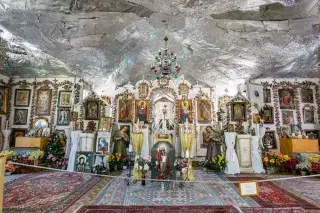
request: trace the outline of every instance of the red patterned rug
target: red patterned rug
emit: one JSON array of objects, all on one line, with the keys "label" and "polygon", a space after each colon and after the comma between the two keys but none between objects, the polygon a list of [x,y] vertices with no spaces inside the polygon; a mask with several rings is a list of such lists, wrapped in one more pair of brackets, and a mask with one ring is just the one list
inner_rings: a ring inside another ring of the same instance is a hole
[{"label": "red patterned rug", "polygon": [[61,212],[68,208],[97,183],[102,179],[96,176],[85,175],[65,172],[43,172],[45,173],[30,174],[26,175],[21,178],[11,181],[5,184],[4,195],[4,212],[11,213],[27,213],[50,212]]},{"label": "red patterned rug", "polygon": [[[275,182],[259,182],[258,185],[259,196],[252,196],[251,198],[255,200],[257,203],[263,207],[271,208],[288,207],[300,207],[307,210],[320,210],[320,204],[308,198],[289,189],[285,189]],[[226,177],[232,181],[247,181],[255,179],[256,180],[261,180],[264,178],[254,177]]]},{"label": "red patterned rug", "polygon": [[246,213],[305,213],[306,211],[301,208],[297,207],[289,208],[241,208],[240,212],[236,207],[232,206],[111,206],[101,205],[97,206],[93,205],[89,205],[87,206],[82,206],[76,213],[152,213],[195,213],[237,213],[241,212]]}]

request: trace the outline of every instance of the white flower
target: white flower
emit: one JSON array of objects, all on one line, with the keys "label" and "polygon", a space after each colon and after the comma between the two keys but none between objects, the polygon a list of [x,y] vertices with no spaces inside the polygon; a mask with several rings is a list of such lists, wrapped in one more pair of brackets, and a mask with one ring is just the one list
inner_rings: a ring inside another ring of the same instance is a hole
[{"label": "white flower", "polygon": [[181,171],[183,174],[187,173],[188,169],[187,171],[187,168],[182,168]]},{"label": "white flower", "polygon": [[139,166],[139,170],[142,170],[143,167],[141,166]]},{"label": "white flower", "polygon": [[145,160],[150,161],[152,160],[152,157],[151,156],[147,156],[146,155]]},{"label": "white flower", "polygon": [[145,164],[144,166],[144,170],[147,171],[149,170],[149,168],[148,164]]}]

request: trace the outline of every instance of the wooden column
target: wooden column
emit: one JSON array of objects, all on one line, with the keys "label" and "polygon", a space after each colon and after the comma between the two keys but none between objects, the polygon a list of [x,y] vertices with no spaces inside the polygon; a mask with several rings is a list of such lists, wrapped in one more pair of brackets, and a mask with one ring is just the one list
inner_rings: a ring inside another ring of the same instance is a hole
[{"label": "wooden column", "polygon": [[3,211],[3,203],[4,187],[4,183],[5,171],[6,157],[2,156],[1,158],[0,156],[0,213],[4,212]]}]

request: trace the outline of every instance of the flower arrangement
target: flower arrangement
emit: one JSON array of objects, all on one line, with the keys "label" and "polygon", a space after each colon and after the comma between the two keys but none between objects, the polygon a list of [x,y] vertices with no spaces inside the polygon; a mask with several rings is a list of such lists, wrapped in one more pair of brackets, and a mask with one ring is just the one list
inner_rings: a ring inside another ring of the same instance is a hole
[{"label": "flower arrangement", "polygon": [[31,160],[35,161],[38,160],[42,159],[44,156],[44,152],[39,150],[40,151],[36,151],[29,154],[28,159]]},{"label": "flower arrangement", "polygon": [[297,159],[293,158],[292,158],[288,160],[287,160],[284,165],[287,170],[293,170],[295,169],[297,164],[299,163]]},{"label": "flower arrangement", "polygon": [[226,166],[228,162],[225,158],[225,155],[223,154],[219,154],[221,155],[218,155],[212,158],[211,163],[213,169],[216,169],[220,171],[224,170],[224,169]]},{"label": "flower arrangement", "polygon": [[54,168],[65,169],[68,164],[68,160],[62,157],[59,157],[52,154],[48,154],[50,155],[47,158],[47,165],[48,165]]},{"label": "flower arrangement", "polygon": [[61,142],[59,133],[56,131],[49,135],[48,142],[45,144],[44,155],[46,161],[46,165],[49,166],[51,166],[55,168],[60,168],[61,164],[65,161],[64,158],[65,151],[64,150],[63,145]]},{"label": "flower arrangement", "polygon": [[187,159],[184,159],[184,160],[180,162],[176,161],[174,164],[174,165],[176,169],[177,170],[181,172],[181,179],[185,181],[191,180],[192,182],[194,179],[193,171],[192,166],[190,161],[189,163]]},{"label": "flower arrangement", "polygon": [[138,157],[136,160],[136,163],[134,165],[134,169],[138,169],[136,170],[143,172],[141,173],[145,175],[149,170],[151,166],[151,156],[147,156],[143,158],[142,157]]},{"label": "flower arrangement", "polygon": [[5,150],[7,151],[2,151],[0,154],[0,156],[2,156],[6,157],[6,160],[11,160],[15,159],[20,155],[12,150]]},{"label": "flower arrangement", "polygon": [[286,162],[290,159],[288,155],[277,154],[273,153],[267,153],[263,159],[263,163],[265,167],[277,167],[284,166]]},{"label": "flower arrangement", "polygon": [[108,159],[108,162],[110,166],[114,167],[120,165],[118,166],[122,166],[125,163],[127,162],[127,158],[124,156],[123,156],[119,153],[114,153],[116,154],[111,154]]},{"label": "flower arrangement", "polygon": [[319,174],[320,172],[320,163],[312,162],[311,165],[311,170],[315,173]]},{"label": "flower arrangement", "polygon": [[310,164],[313,163],[320,163],[320,155],[318,154],[308,154],[307,157],[308,162],[310,162]]},{"label": "flower arrangement", "polygon": [[296,169],[300,171],[301,173],[301,171],[305,172],[309,172],[311,169],[312,168],[308,165],[303,163],[298,164],[296,165]]}]

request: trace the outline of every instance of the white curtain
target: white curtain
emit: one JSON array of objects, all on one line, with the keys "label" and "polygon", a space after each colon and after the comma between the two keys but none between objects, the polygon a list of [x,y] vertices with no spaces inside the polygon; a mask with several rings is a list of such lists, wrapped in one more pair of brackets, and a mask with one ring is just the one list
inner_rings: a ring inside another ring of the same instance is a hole
[{"label": "white curtain", "polygon": [[143,144],[141,152],[141,156],[144,157],[149,156],[150,154],[149,149],[150,151],[149,142],[149,137],[148,137],[149,135],[148,128],[143,128],[145,129],[141,129],[141,130],[143,134]]},{"label": "white curtain", "polygon": [[262,161],[261,157],[261,154],[259,150],[259,145],[260,137],[258,136],[251,136],[251,154],[252,166],[254,173],[265,173],[265,169],[264,171]]},{"label": "white curtain", "polygon": [[65,158],[68,158],[70,153],[71,145],[71,127],[67,127],[65,130],[65,134],[67,138],[66,140],[65,153]]},{"label": "white curtain", "polygon": [[74,171],[74,167],[76,154],[77,151],[80,151],[80,137],[81,131],[72,131],[71,134],[71,142],[72,144],[68,160],[68,166],[67,170],[70,171]]},{"label": "white curtain", "polygon": [[226,152],[226,160],[228,161],[227,166],[225,170],[225,173],[230,174],[235,174],[240,173],[239,163],[237,155],[234,146],[235,148],[236,133],[234,132],[225,132],[225,140],[227,149]]}]

